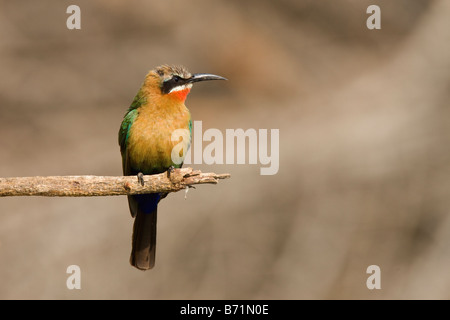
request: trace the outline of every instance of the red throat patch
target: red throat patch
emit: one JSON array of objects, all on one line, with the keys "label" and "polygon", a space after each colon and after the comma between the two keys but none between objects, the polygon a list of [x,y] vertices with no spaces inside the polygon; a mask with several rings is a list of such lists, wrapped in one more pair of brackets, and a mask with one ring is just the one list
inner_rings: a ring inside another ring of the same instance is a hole
[{"label": "red throat patch", "polygon": [[189,93],[191,89],[189,88],[187,88],[182,90],[176,91],[172,91],[174,92],[168,93],[173,97],[174,97],[179,100],[183,102],[186,100],[187,96]]}]

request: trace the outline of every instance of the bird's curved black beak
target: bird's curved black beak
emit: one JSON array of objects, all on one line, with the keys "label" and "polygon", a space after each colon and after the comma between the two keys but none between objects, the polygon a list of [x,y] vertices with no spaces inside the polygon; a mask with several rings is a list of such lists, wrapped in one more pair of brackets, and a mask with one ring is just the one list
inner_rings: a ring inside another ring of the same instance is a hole
[{"label": "bird's curved black beak", "polygon": [[193,74],[190,78],[186,79],[187,84],[188,83],[191,83],[203,81],[212,80],[229,80],[225,78],[217,75],[204,73],[196,73],[198,74]]}]

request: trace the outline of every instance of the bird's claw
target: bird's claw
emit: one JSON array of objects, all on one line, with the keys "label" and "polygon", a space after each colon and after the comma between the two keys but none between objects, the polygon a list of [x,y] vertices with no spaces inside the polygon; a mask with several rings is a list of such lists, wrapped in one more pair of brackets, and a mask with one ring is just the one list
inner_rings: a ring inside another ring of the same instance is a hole
[{"label": "bird's claw", "polygon": [[137,175],[138,181],[138,183],[140,183],[143,187],[145,183],[144,182],[144,174],[141,172],[140,171]]},{"label": "bird's claw", "polygon": [[171,179],[171,175],[173,172],[175,168],[173,167],[175,166],[170,166],[167,171],[167,177],[170,181]]}]

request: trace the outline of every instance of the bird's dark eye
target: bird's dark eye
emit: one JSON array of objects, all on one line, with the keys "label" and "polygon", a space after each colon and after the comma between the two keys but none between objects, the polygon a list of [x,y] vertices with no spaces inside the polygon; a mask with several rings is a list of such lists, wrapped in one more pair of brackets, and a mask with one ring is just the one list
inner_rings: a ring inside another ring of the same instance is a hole
[{"label": "bird's dark eye", "polygon": [[178,83],[180,79],[180,77],[175,75],[174,74],[173,78],[172,78],[175,83]]}]

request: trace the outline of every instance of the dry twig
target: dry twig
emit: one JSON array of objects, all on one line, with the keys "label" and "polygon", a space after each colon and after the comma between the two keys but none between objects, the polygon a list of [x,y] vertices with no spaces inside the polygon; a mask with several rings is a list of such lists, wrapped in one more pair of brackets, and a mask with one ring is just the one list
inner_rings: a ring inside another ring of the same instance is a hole
[{"label": "dry twig", "polygon": [[165,192],[174,192],[182,190],[190,186],[198,184],[217,184],[219,180],[229,178],[230,174],[201,173],[203,172],[189,168],[175,169],[170,173],[170,179],[167,172],[159,174],[144,176],[144,187],[139,183],[136,176],[60,176],[0,178],[0,197],[11,196],[33,196],[66,197],[106,196],[119,195],[126,195],[150,193]]}]

